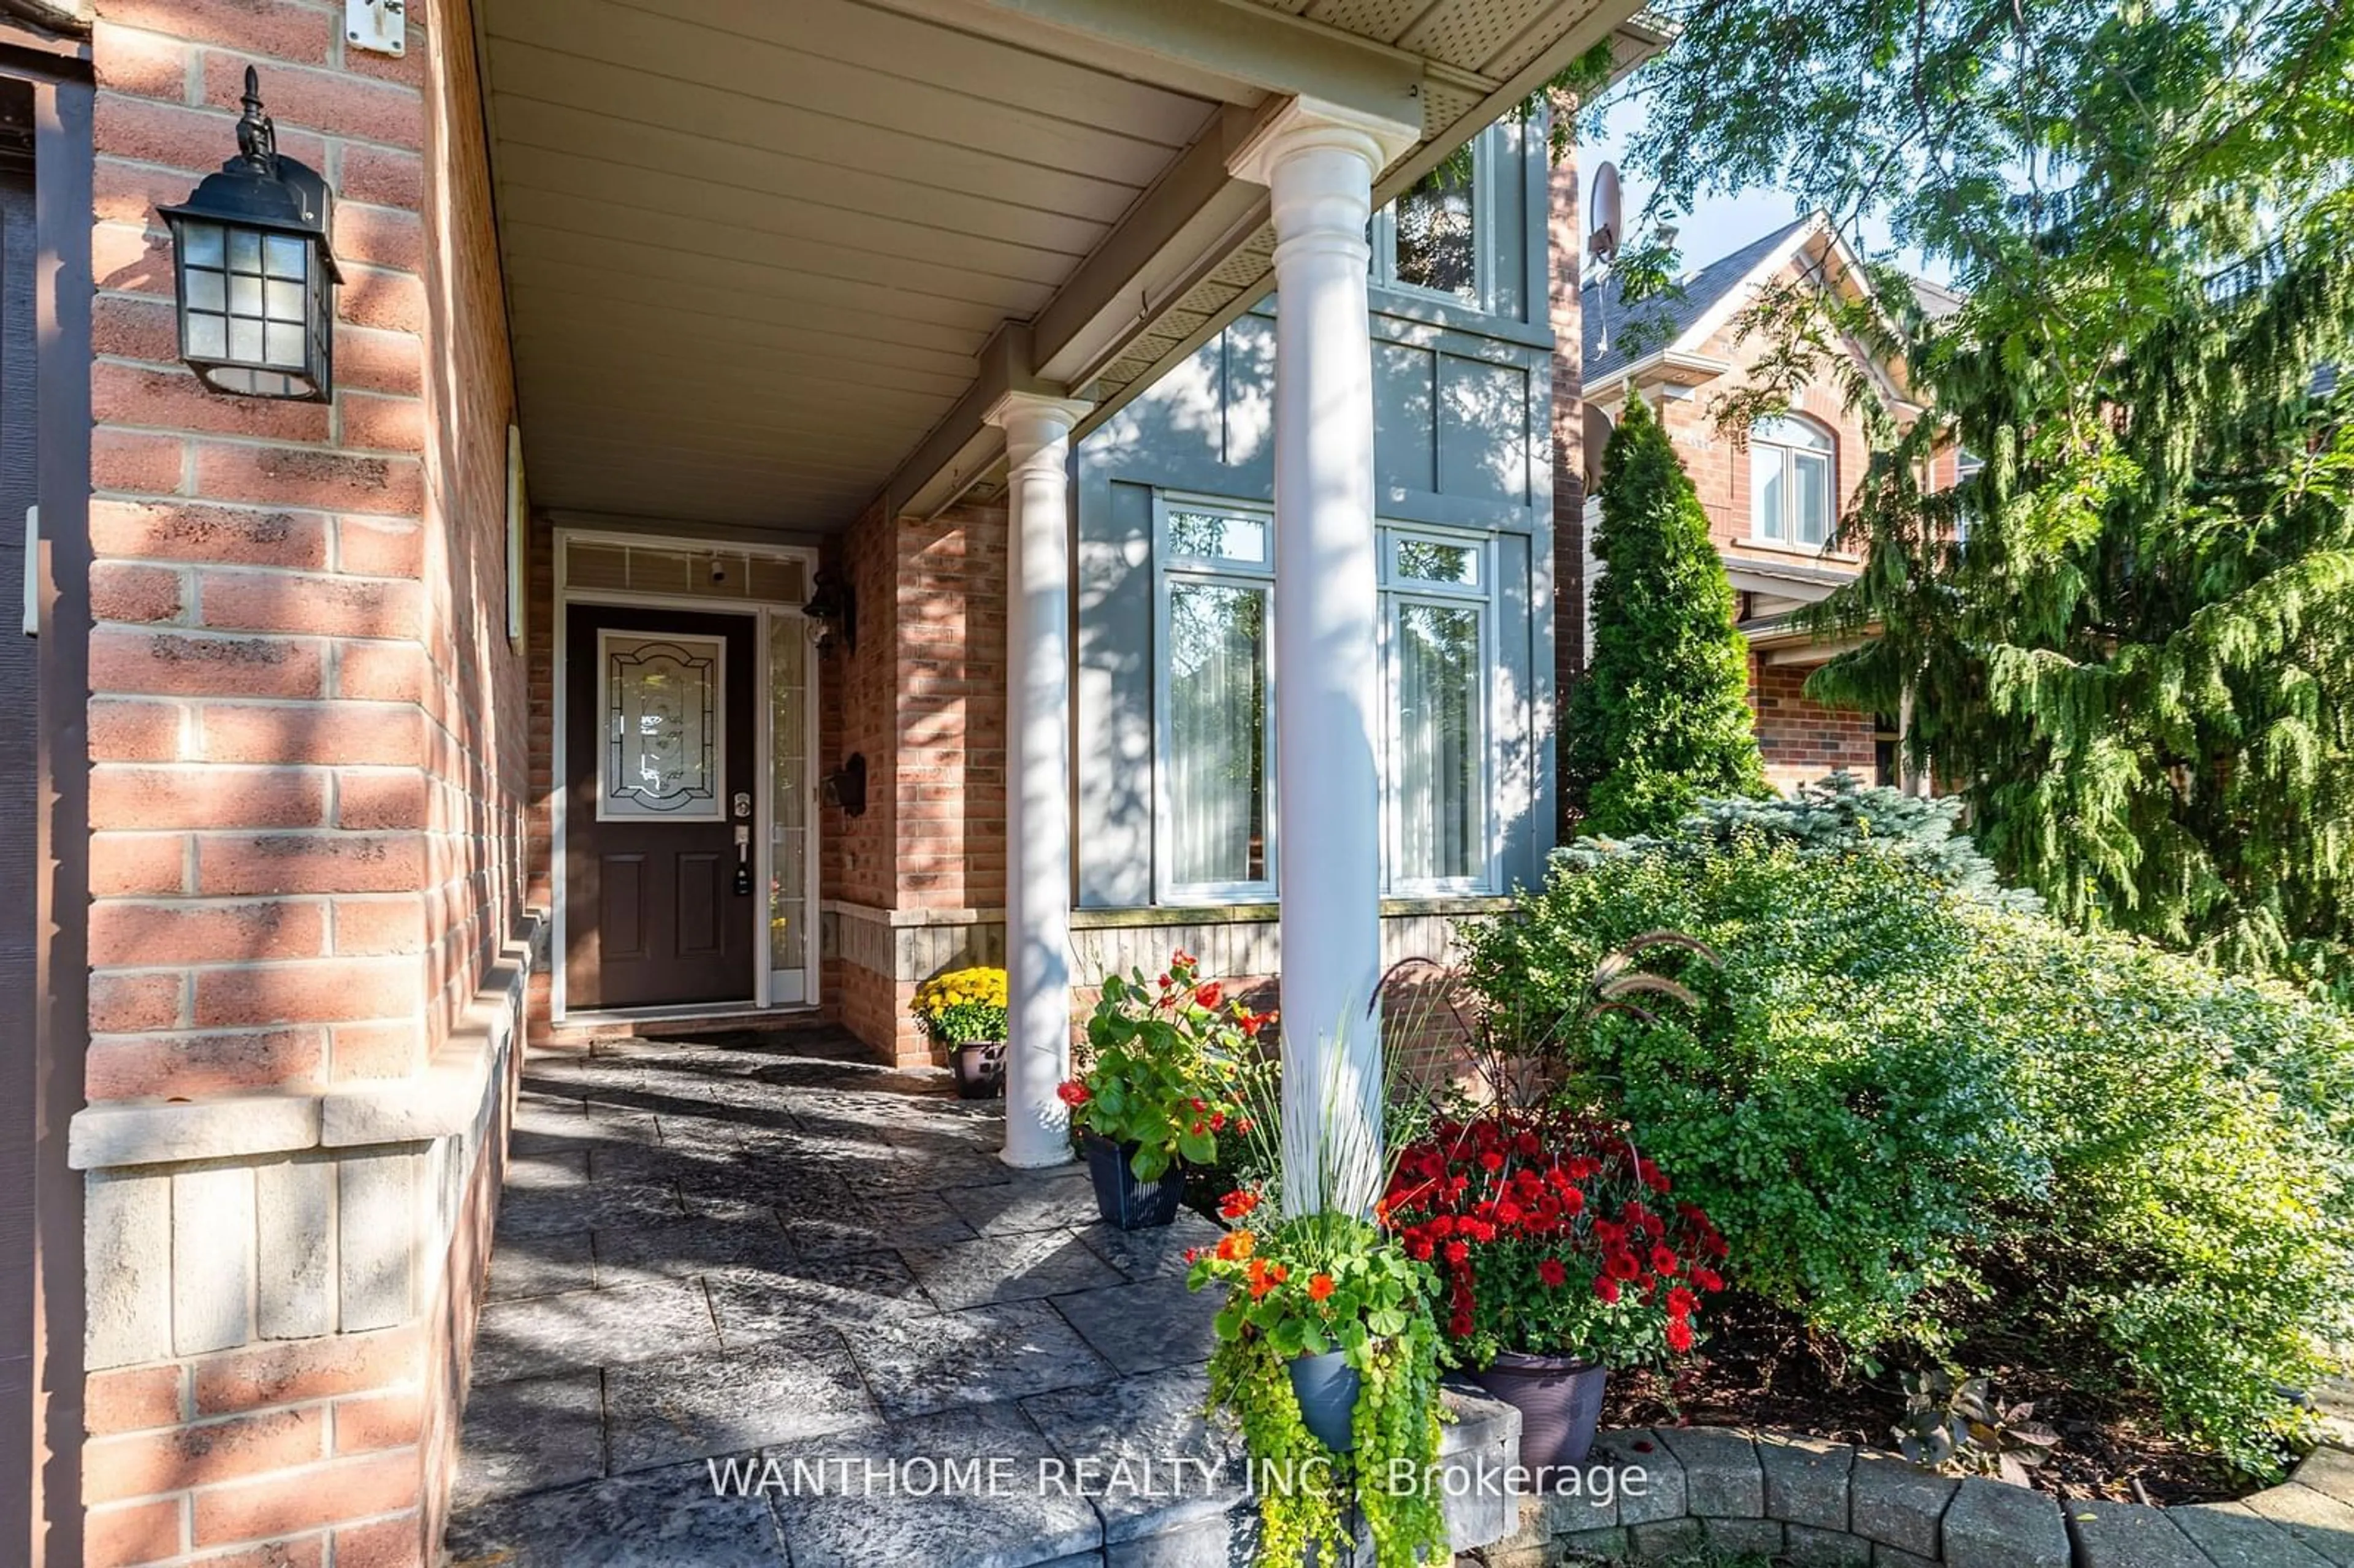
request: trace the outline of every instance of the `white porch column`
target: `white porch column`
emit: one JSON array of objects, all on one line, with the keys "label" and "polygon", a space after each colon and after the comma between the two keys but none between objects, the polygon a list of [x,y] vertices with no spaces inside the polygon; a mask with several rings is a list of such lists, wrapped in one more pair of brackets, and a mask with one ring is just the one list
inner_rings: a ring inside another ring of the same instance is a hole
[{"label": "white porch column", "polygon": [[1315,1208],[1326,1168],[1337,1176],[1337,1207],[1369,1206],[1382,1105],[1377,988],[1380,971],[1379,886],[1377,584],[1367,231],[1373,178],[1419,129],[1303,99],[1288,103],[1234,159],[1235,174],[1270,186],[1278,281],[1275,427],[1276,579],[1274,676],[1276,693],[1286,1211]]},{"label": "white porch column", "polygon": [[1070,576],[1067,459],[1071,427],[1088,404],[1018,391],[1002,397],[984,418],[1006,433],[1009,464],[1006,963],[1009,996],[1004,1161],[1023,1169],[1067,1162],[1066,1111],[1055,1091],[1068,1073],[1071,1001],[1069,927],[1071,903],[1068,633]]}]

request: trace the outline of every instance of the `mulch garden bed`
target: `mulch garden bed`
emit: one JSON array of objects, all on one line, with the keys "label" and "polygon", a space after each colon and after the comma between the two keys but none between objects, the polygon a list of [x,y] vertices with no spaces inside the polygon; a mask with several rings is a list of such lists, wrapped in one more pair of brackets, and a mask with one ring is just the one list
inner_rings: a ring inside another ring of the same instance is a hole
[{"label": "mulch garden bed", "polygon": [[[1602,1416],[1605,1428],[1682,1424],[1767,1428],[1892,1451],[1904,1401],[1895,1367],[1870,1379],[1854,1371],[1843,1377],[1810,1351],[1803,1335],[1788,1319],[1758,1304],[1727,1297],[1711,1304],[1709,1334],[1699,1353],[1674,1373],[1613,1372]],[[2033,1401],[2033,1419],[2055,1429],[2062,1441],[2034,1475],[2035,1487],[2062,1497],[2173,1505],[2240,1499],[2262,1488],[2212,1457],[2168,1438],[2148,1402],[2111,1392],[2081,1391],[2049,1372],[2002,1364],[1965,1346],[1956,1360],[1973,1372],[1991,1376],[1995,1395],[2005,1404]]]}]

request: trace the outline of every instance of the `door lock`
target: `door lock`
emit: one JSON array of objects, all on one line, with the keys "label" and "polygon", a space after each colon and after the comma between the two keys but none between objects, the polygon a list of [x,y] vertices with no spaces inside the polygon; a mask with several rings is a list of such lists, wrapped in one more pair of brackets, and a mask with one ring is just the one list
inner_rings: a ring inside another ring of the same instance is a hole
[{"label": "door lock", "polygon": [[753,891],[752,873],[748,862],[750,830],[748,826],[737,826],[734,831],[734,840],[737,854],[737,862],[734,876],[733,892],[738,895],[749,895]]}]

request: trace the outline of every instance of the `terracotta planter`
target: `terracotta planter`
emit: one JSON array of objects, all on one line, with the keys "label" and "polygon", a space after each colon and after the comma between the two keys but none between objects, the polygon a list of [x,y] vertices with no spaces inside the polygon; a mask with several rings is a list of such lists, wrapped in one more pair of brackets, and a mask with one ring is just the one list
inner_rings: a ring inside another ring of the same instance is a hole
[{"label": "terracotta planter", "polygon": [[1002,1098],[1004,1091],[1004,1041],[960,1043],[950,1050],[960,1098],[972,1100]]},{"label": "terracotta planter", "polygon": [[1083,1143],[1100,1214],[1105,1221],[1126,1231],[1170,1224],[1173,1221],[1184,1193],[1182,1166],[1173,1161],[1155,1182],[1143,1182],[1137,1178],[1129,1163],[1138,1145],[1115,1143],[1091,1132],[1083,1133]]},{"label": "terracotta planter", "polygon": [[1305,1426],[1327,1447],[1340,1454],[1353,1449],[1352,1413],[1361,1387],[1361,1374],[1349,1364],[1344,1351],[1334,1351],[1294,1358],[1288,1366]]},{"label": "terracotta planter", "polygon": [[1596,1436],[1606,1378],[1606,1367],[1568,1356],[1542,1356],[1502,1351],[1489,1367],[1472,1377],[1489,1394],[1520,1410],[1523,1417],[1520,1461],[1531,1469],[1583,1464]]}]

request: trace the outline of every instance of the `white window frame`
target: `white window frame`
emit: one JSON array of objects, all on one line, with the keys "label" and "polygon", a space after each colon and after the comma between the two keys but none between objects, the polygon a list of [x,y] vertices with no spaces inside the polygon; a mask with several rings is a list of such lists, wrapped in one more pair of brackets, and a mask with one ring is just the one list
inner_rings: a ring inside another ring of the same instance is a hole
[{"label": "white window frame", "polygon": [[[1794,412],[1774,419],[1761,419],[1752,426],[1748,440],[1751,454],[1750,482],[1751,541],[1771,547],[1817,554],[1828,551],[1838,512],[1838,439],[1836,433],[1811,418]],[[1795,476],[1801,458],[1819,459],[1824,468],[1822,536],[1811,542],[1798,537],[1791,505],[1798,493]],[[1764,493],[1756,479],[1756,458],[1760,451],[1774,451],[1780,455],[1784,504],[1782,517],[1783,537],[1766,533],[1760,510]],[[1778,437],[1783,427],[1809,431],[1822,438],[1822,447],[1803,446]]]},{"label": "white window frame", "polygon": [[[1955,486],[1958,488],[1982,472],[1986,465],[1984,460],[1964,448],[1957,446],[1956,451]],[[1974,512],[1969,505],[1956,505],[1954,517],[1954,544],[1956,550],[1966,549],[1974,521]]]},{"label": "white window frame", "polygon": [[[1273,652],[1277,607],[1274,563],[1274,513],[1265,505],[1180,492],[1155,492],[1152,551],[1153,570],[1154,726],[1152,769],[1152,844],[1154,900],[1161,906],[1204,906],[1274,902],[1280,876],[1278,820],[1278,760],[1275,727],[1276,684]],[[1172,785],[1171,602],[1172,584],[1257,588],[1266,594],[1263,745],[1265,876],[1259,879],[1181,884],[1175,878]],[[1170,540],[1169,519],[1172,512],[1208,512],[1259,524],[1264,552],[1257,563],[1175,554]]]},{"label": "white window frame", "polygon": [[[1492,894],[1502,886],[1502,842],[1497,810],[1497,717],[1502,707],[1495,548],[1491,535],[1384,522],[1380,526],[1382,678],[1386,705],[1382,742],[1383,883],[1385,893],[1394,896],[1472,896]],[[1397,629],[1401,610],[1411,606],[1476,609],[1479,614],[1479,667],[1485,674],[1480,685],[1479,803],[1481,810],[1482,869],[1469,877],[1408,878],[1397,873],[1404,858],[1399,716],[1404,712]],[[1450,585],[1405,577],[1396,567],[1400,547],[1410,541],[1471,549],[1476,566],[1475,585]]]},{"label": "white window frame", "polygon": [[1492,127],[1471,141],[1472,173],[1469,188],[1472,214],[1473,289],[1470,296],[1399,280],[1396,265],[1397,231],[1395,201],[1386,205],[1375,215],[1372,227],[1373,281],[1381,288],[1482,313],[1491,313],[1496,292],[1495,210],[1498,159],[1494,149],[1494,132]]}]

